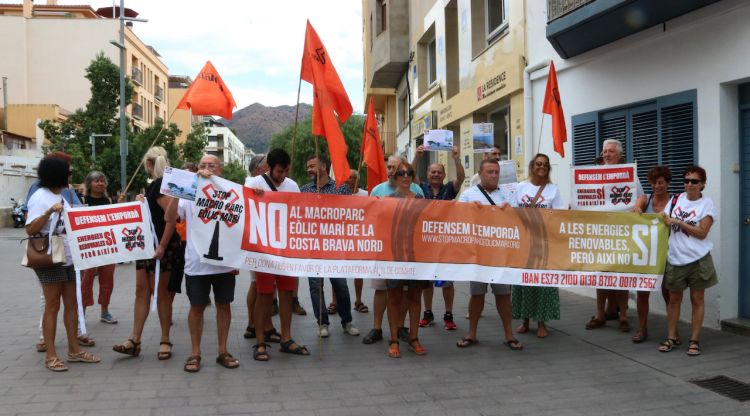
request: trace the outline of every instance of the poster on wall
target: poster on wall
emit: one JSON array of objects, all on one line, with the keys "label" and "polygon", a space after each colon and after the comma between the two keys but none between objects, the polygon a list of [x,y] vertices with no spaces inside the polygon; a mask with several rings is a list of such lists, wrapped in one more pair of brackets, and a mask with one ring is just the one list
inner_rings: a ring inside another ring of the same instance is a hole
[{"label": "poster on wall", "polygon": [[472,125],[473,141],[473,153],[482,153],[489,152],[494,144],[494,123],[476,123]]},{"label": "poster on wall", "polygon": [[423,141],[424,150],[429,151],[453,151],[453,131],[449,130],[431,129],[433,130],[425,130],[424,135],[424,143]]},{"label": "poster on wall", "polygon": [[573,167],[571,205],[573,210],[604,211],[626,211],[632,209],[635,205],[637,197],[639,182],[637,175],[637,164],[627,164]]}]

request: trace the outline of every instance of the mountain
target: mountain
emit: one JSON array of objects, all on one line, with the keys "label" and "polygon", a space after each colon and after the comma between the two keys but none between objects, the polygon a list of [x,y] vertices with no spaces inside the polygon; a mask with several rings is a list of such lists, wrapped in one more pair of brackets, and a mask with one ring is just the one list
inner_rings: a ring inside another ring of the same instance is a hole
[{"label": "mountain", "polygon": [[[280,132],[290,124],[294,123],[295,106],[284,105],[275,107],[268,107],[258,103],[254,103],[233,113],[232,120],[221,119],[221,123],[234,130],[241,141],[248,147],[257,153],[267,153],[269,143],[273,135]],[[312,106],[308,104],[300,103],[298,119],[300,122],[311,114]]]}]

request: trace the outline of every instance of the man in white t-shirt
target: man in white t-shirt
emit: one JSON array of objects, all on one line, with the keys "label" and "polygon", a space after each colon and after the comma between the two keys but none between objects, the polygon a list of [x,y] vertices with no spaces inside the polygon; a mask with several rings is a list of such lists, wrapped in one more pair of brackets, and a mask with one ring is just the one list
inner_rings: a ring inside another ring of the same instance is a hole
[{"label": "man in white t-shirt", "polygon": [[[350,169],[350,174],[345,183],[352,192],[351,195],[358,196],[368,196],[367,190],[358,187],[359,179],[359,175],[358,171],[354,169]],[[354,278],[355,295],[354,310],[355,310],[361,313],[365,313],[369,312],[369,308],[363,303],[361,298],[363,289],[363,278]]]},{"label": "man in white t-shirt", "polygon": [[[201,256],[196,249],[192,238],[188,237],[185,252],[185,264],[186,290],[190,303],[188,321],[192,347],[191,355],[185,363],[184,370],[188,372],[196,372],[200,370],[201,352],[201,343],[205,310],[210,301],[210,294],[213,289],[216,316],[219,354],[215,361],[226,368],[233,369],[239,367],[239,361],[227,351],[227,343],[231,319],[231,303],[234,299],[234,293],[236,278],[236,270],[228,267],[207,264],[200,261]],[[205,155],[200,159],[198,175],[205,177],[215,175],[220,177],[223,171],[223,167],[218,157],[211,155]],[[181,199],[178,204],[177,211],[180,220],[186,222],[186,229],[191,230],[196,220],[193,214],[194,205],[192,201]]]},{"label": "man in white t-shirt", "polygon": [[[257,297],[255,309],[255,328],[262,327],[270,308],[275,284],[278,291],[279,303],[279,315],[281,324],[280,351],[299,355],[309,355],[309,351],[306,346],[298,344],[291,338],[291,324],[294,293],[297,291],[298,281],[297,277],[292,277],[256,271],[256,283]],[[287,177],[291,163],[291,159],[288,153],[282,149],[273,149],[267,154],[268,173],[246,179],[245,186],[254,189],[257,195],[261,195],[265,192],[285,192],[300,193],[300,188],[295,181]],[[257,343],[254,347],[254,359],[258,361],[266,361],[270,358],[268,354],[268,346],[265,342],[265,333],[256,330]]]},{"label": "man in white t-shirt", "polygon": [[[502,152],[498,146],[494,145],[489,151],[484,153],[484,160],[491,160],[495,161],[498,165],[502,157]],[[480,177],[479,173],[475,173],[470,180],[470,186],[473,187],[480,183]]]},{"label": "man in white t-shirt", "polygon": [[[498,187],[499,177],[499,164],[491,159],[486,159],[481,162],[479,170],[480,181],[478,185],[470,187],[459,196],[458,202],[471,202],[483,205],[496,205],[501,209],[507,207],[510,197]],[[494,295],[498,312],[502,322],[505,340],[503,344],[514,350],[521,350],[524,346],[513,336],[512,327],[512,317],[511,286],[504,284],[489,284]],[[457,342],[457,347],[464,348],[477,343],[477,329],[479,320],[484,304],[484,300],[488,284],[483,282],[471,281],[470,285],[469,320],[469,330],[467,336]]]}]

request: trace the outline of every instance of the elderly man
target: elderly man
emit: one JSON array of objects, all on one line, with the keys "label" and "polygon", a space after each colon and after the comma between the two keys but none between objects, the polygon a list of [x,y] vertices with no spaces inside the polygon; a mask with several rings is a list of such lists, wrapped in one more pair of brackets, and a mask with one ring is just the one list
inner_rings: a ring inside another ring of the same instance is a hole
[{"label": "elderly man", "polygon": [[[374,307],[373,324],[373,328],[363,339],[363,344],[372,344],[383,339],[382,336],[382,321],[386,310],[387,290],[385,279],[371,279],[371,286],[375,291],[373,302]],[[387,159],[386,167],[388,180],[374,187],[369,196],[387,197],[395,193],[396,185],[395,187],[396,178],[395,173],[403,158],[397,155],[392,155]],[[408,329],[403,327],[399,329],[399,337],[403,342],[408,342]],[[411,191],[420,195],[424,196],[422,189],[416,184],[413,183],[409,186]],[[401,321],[405,318],[406,309],[404,309]]]},{"label": "elderly man", "polygon": [[[218,354],[216,362],[228,369],[236,369],[240,362],[227,351],[227,343],[231,319],[231,310],[230,305],[234,298],[236,271],[232,268],[207,264],[200,261],[201,256],[197,251],[191,238],[188,238],[185,253],[185,262],[186,290],[190,305],[188,317],[189,330],[191,338],[192,352],[184,366],[184,370],[188,372],[199,372],[201,365],[201,340],[203,331],[204,315],[205,310],[210,300],[210,294],[213,289],[216,316],[218,341]],[[203,177],[221,176],[223,169],[220,160],[215,155],[205,155],[200,160],[198,174]],[[187,230],[195,226],[196,219],[193,214],[194,204],[190,201],[181,199],[177,205],[177,213],[181,221],[185,221]],[[173,212],[166,215],[173,215],[174,203],[168,209]]]},{"label": "elderly man", "polygon": [[[256,283],[257,297],[255,309],[255,322],[256,328],[264,326],[272,300],[274,286],[278,289],[279,303],[279,314],[281,323],[280,352],[301,355],[309,355],[309,351],[306,346],[298,344],[291,338],[291,327],[293,303],[293,295],[297,292],[298,278],[267,273],[256,272]],[[291,159],[288,153],[282,149],[273,149],[267,154],[268,173],[247,179],[244,185],[254,189],[257,195],[261,195],[265,192],[273,191],[297,193],[301,191],[296,182],[287,177],[290,169]],[[268,361],[270,357],[268,353],[268,346],[265,342],[267,336],[260,331],[256,331],[256,338],[257,342],[254,347],[255,351],[253,356],[256,361]]]},{"label": "elderly man", "polygon": [[[346,183],[337,188],[336,181],[329,176],[330,163],[324,156],[313,156],[307,160],[307,170],[308,178],[312,181],[301,188],[300,193],[311,193],[341,195],[350,195],[351,191]],[[329,279],[339,306],[338,311],[344,333],[357,337],[361,332],[353,325],[350,307],[350,298],[346,279],[338,278]],[[325,338],[329,336],[329,319],[328,310],[321,306],[326,304],[325,297],[322,289],[324,282],[323,278],[309,276],[308,281],[313,310],[319,325],[319,336]]]},{"label": "elderly man", "polygon": [[[481,162],[479,172],[480,184],[471,187],[462,193],[458,200],[460,202],[472,202],[484,205],[496,205],[503,209],[508,203],[507,198],[498,187],[499,177],[499,164],[495,161],[487,158]],[[524,347],[518,340],[513,337],[512,328],[511,286],[503,284],[489,284],[495,297],[496,307],[502,321],[505,339],[504,344],[512,350],[520,350]],[[477,343],[477,327],[483,306],[488,284],[486,283],[471,281],[470,286],[469,318],[470,326],[467,336],[457,342],[457,347],[464,348]]]},{"label": "elderly man", "polygon": [[[465,179],[465,172],[460,159],[460,153],[458,147],[454,146],[452,156],[456,171],[456,180],[444,183],[446,175],[445,168],[442,164],[434,163],[428,167],[427,176],[427,181],[422,181],[420,185],[427,199],[440,200],[454,200]],[[443,318],[445,330],[453,330],[457,328],[453,318],[452,309],[455,291],[452,282],[446,281],[441,284],[445,307],[445,312]],[[429,285],[423,292],[424,308],[423,317],[419,322],[419,327],[426,327],[434,324],[434,315],[432,311],[432,302],[434,291],[433,285]],[[416,166],[424,155],[424,146],[420,145],[417,149],[412,165]]]},{"label": "elderly man", "polygon": [[[597,329],[605,326],[608,315],[605,311],[608,300],[613,312],[611,315],[617,316],[614,304],[619,308],[619,329],[624,332],[629,332],[630,328],[627,315],[628,301],[628,291],[622,290],[596,289],[596,313],[585,326],[586,329]],[[623,151],[621,142],[615,139],[608,139],[603,142],[601,158],[604,165],[611,165],[623,163]],[[641,183],[638,180],[636,191],[634,195],[637,205],[645,203],[645,197]]]}]

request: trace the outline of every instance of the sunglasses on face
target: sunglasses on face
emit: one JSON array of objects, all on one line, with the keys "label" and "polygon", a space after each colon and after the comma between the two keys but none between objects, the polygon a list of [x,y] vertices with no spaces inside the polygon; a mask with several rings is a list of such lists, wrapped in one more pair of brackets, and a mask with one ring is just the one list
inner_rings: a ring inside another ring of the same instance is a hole
[{"label": "sunglasses on face", "polygon": [[684,178],[684,184],[690,184],[697,185],[702,183],[703,182],[699,179]]},{"label": "sunglasses on face", "polygon": [[535,162],[535,166],[538,167],[544,167],[549,168],[550,166],[550,164],[546,162]]},{"label": "sunglasses on face", "polygon": [[411,177],[413,176],[413,172],[408,171],[404,170],[399,170],[401,171],[396,172],[396,176],[401,177]]}]

